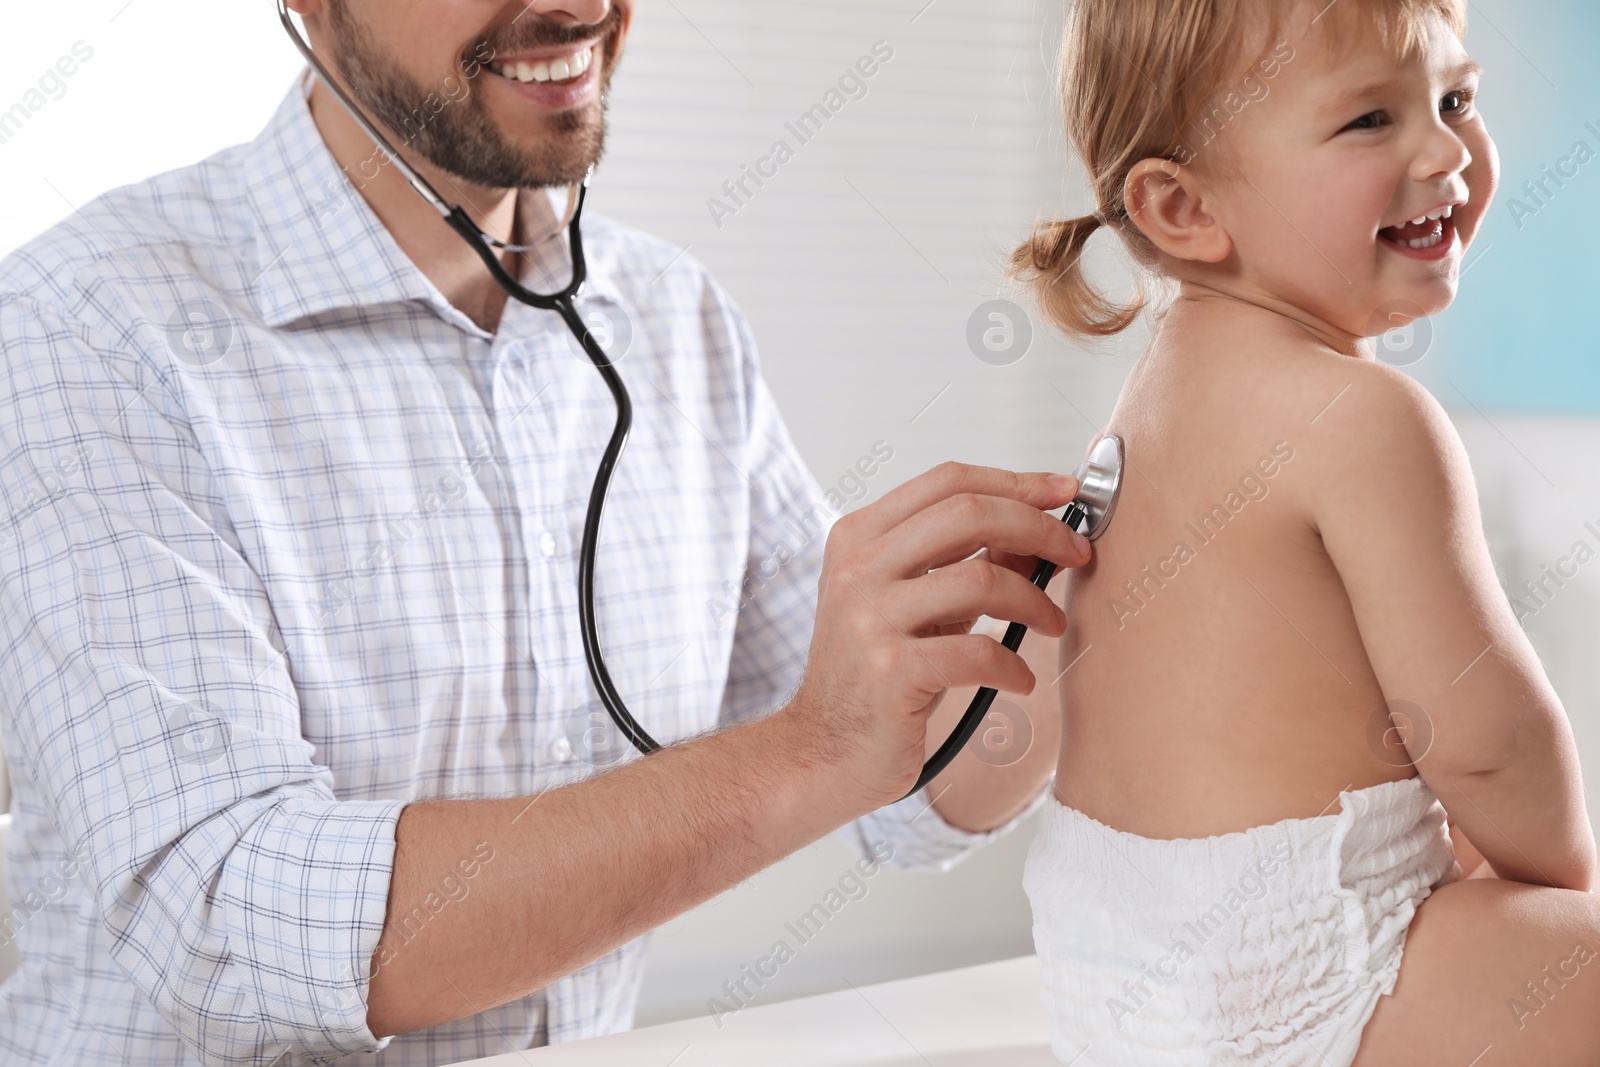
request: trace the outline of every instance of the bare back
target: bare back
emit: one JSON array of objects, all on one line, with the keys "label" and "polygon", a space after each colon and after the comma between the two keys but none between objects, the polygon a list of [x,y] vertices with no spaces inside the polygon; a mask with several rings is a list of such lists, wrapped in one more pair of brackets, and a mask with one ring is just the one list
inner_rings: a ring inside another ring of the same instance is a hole
[{"label": "bare back", "polygon": [[1370,732],[1386,707],[1341,578],[1322,543],[1308,502],[1345,429],[1328,415],[1354,378],[1378,368],[1327,351],[1293,325],[1269,336],[1216,338],[1216,332],[1162,331],[1130,375],[1107,431],[1125,439],[1128,460],[1119,507],[1090,564],[1068,578],[1065,605],[1070,621],[1059,664],[1065,725],[1055,788],[1061,801],[1117,829],[1153,838],[1203,837],[1330,811],[1339,792],[1415,775],[1403,758],[1380,758]]}]

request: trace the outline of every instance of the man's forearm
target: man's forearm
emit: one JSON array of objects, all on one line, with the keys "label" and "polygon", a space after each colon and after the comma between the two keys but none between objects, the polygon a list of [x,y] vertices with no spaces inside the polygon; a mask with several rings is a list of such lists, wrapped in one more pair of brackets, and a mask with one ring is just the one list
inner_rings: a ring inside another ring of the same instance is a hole
[{"label": "man's forearm", "polygon": [[[374,959],[367,1022],[377,1036],[406,1032],[471,1015],[529,994],[734,885],[860,815],[830,784],[825,767],[810,760],[788,718],[782,714],[661,751],[599,776],[527,798],[424,801],[407,806],[399,821],[387,921]],[[443,884],[461,887],[422,924],[407,920]],[[470,881],[458,874],[464,858],[473,864]]]}]

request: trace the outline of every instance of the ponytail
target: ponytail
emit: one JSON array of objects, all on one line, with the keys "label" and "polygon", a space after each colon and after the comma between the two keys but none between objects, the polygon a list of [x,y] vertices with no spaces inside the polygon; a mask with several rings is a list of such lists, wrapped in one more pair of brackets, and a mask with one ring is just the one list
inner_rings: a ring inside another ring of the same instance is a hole
[{"label": "ponytail", "polygon": [[1042,310],[1055,325],[1073,337],[1106,338],[1123,332],[1135,321],[1147,303],[1142,284],[1129,304],[1120,306],[1111,302],[1104,294],[1090,284],[1082,268],[1082,259],[1089,237],[1108,221],[1099,213],[1074,219],[1053,221],[1036,227],[1031,237],[1012,254],[1010,276],[1031,284]]}]

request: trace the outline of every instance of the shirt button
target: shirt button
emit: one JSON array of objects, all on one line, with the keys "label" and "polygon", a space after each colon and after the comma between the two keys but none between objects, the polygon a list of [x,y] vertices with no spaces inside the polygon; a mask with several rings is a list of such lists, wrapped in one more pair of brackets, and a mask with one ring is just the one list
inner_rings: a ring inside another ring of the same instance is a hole
[{"label": "shirt button", "polygon": [[551,743],[551,755],[554,760],[564,763],[570,761],[573,755],[573,747],[571,742],[566,736],[559,736]]},{"label": "shirt button", "polygon": [[543,556],[547,558],[553,557],[556,553],[557,545],[554,535],[550,531],[545,531],[540,534],[539,541],[540,550]]}]

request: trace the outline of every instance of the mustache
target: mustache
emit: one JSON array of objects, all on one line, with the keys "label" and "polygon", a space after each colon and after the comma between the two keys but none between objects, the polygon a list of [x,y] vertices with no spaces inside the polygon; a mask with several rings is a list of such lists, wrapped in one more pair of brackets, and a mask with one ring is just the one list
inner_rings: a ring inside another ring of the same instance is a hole
[{"label": "mustache", "polygon": [[536,18],[516,20],[497,36],[485,39],[478,44],[477,49],[487,45],[496,55],[549,47],[556,47],[595,39],[609,41],[619,33],[623,21],[621,8],[613,4],[604,20],[593,24],[563,24]]}]

